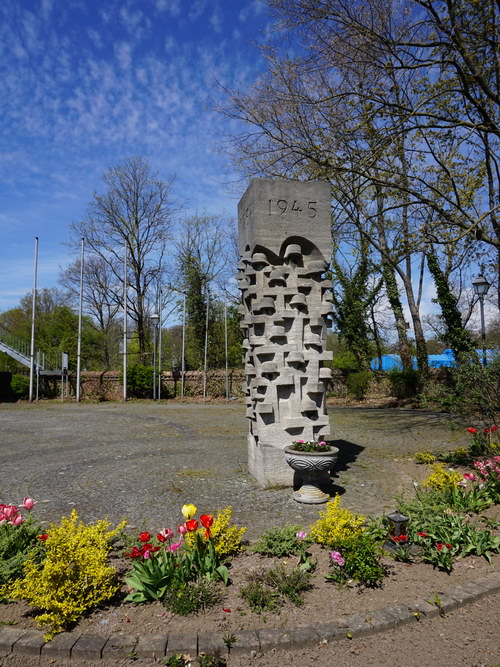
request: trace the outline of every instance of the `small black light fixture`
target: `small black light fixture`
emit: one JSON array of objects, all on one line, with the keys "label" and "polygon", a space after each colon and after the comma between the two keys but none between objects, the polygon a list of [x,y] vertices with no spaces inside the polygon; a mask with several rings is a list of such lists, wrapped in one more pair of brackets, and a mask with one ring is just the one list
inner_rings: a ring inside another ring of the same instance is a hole
[{"label": "small black light fixture", "polygon": [[409,543],[408,531],[409,517],[406,516],[398,511],[387,515],[388,525],[388,540],[394,545],[401,545]]}]

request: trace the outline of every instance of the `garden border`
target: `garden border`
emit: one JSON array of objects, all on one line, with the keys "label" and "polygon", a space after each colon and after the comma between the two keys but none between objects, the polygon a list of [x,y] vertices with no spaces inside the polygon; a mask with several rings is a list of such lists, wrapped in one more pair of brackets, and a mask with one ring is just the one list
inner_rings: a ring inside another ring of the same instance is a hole
[{"label": "garden border", "polygon": [[44,642],[42,631],[0,627],[0,652],[49,658],[90,660],[134,658],[161,658],[180,653],[194,656],[201,653],[217,653],[221,655],[239,655],[253,652],[264,652],[271,649],[288,649],[310,647],[321,643],[344,638],[369,636],[419,619],[445,613],[500,590],[500,571],[497,570],[476,580],[447,589],[433,600],[417,599],[407,603],[394,604],[378,610],[335,618],[330,622],[284,630],[274,629],[245,630],[234,633],[235,642],[224,642],[225,635],[218,633],[177,633],[133,636],[122,633],[113,633],[108,636],[70,632],[59,633],[51,642]]}]

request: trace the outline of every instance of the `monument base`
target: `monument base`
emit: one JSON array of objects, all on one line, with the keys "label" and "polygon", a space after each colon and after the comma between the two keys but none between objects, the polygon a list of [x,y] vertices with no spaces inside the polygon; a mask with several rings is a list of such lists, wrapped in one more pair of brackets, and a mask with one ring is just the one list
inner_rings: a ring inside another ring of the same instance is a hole
[{"label": "monument base", "polygon": [[248,436],[248,466],[249,474],[254,477],[260,486],[264,488],[268,488],[274,486],[284,486],[293,487],[294,483],[294,472],[285,461],[284,450],[285,445],[281,446],[275,446],[262,443],[256,444],[252,436]]}]

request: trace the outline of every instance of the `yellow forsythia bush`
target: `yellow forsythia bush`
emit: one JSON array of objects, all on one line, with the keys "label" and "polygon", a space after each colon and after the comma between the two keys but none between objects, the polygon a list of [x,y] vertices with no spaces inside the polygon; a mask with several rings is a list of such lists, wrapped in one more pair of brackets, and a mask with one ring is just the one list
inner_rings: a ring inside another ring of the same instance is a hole
[{"label": "yellow forsythia bush", "polygon": [[40,626],[48,629],[44,640],[49,640],[69,624],[75,622],[87,610],[112,597],[118,588],[115,570],[107,562],[107,557],[110,547],[110,539],[125,526],[125,521],[116,528],[109,531],[110,522],[101,520],[92,525],[83,524],[79,519],[77,513],[74,509],[69,518],[63,517],[59,525],[52,524],[47,531],[47,537],[44,542],[46,557],[41,569],[34,561],[27,561],[24,565],[25,577],[2,587],[1,594],[7,598],[23,600],[43,611],[36,619]]},{"label": "yellow forsythia bush", "polygon": [[[238,554],[243,548],[241,542],[247,528],[243,526],[230,525],[233,510],[232,506],[228,506],[218,512],[214,519],[214,523],[210,529],[211,537],[213,541],[215,550],[220,559],[223,560],[227,557]],[[184,538],[190,547],[194,542],[194,533],[187,533]],[[197,533],[206,541],[205,530],[200,528]]]},{"label": "yellow forsythia bush", "polygon": [[311,526],[310,533],[317,543],[332,547],[346,540],[359,536],[363,531],[362,525],[365,521],[365,517],[340,507],[341,498],[337,493],[334,499],[328,502],[326,506],[326,510],[320,512],[320,518]]},{"label": "yellow forsythia bush", "polygon": [[454,470],[445,468],[443,463],[435,463],[432,467],[432,473],[422,482],[422,486],[426,488],[438,491],[442,491],[448,488],[453,488],[457,486],[457,483],[462,481],[462,475]]}]

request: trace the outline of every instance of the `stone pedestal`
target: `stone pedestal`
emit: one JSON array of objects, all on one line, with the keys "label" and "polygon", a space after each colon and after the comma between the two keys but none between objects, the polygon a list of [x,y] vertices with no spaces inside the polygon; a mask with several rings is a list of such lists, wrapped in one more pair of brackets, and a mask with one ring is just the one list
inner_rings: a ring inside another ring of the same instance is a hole
[{"label": "stone pedestal", "polygon": [[319,441],[329,436],[329,423],[325,403],[325,383],[331,376],[330,369],[323,366],[333,355],[325,350],[327,321],[331,311],[331,282],[323,277],[329,267],[331,241],[330,186],[326,183],[255,179],[250,184],[238,206],[240,261],[238,267],[238,282],[242,293],[240,310],[244,335],[247,416],[249,420],[249,471],[262,486],[292,485],[293,473],[285,462],[283,449],[297,439]]}]

